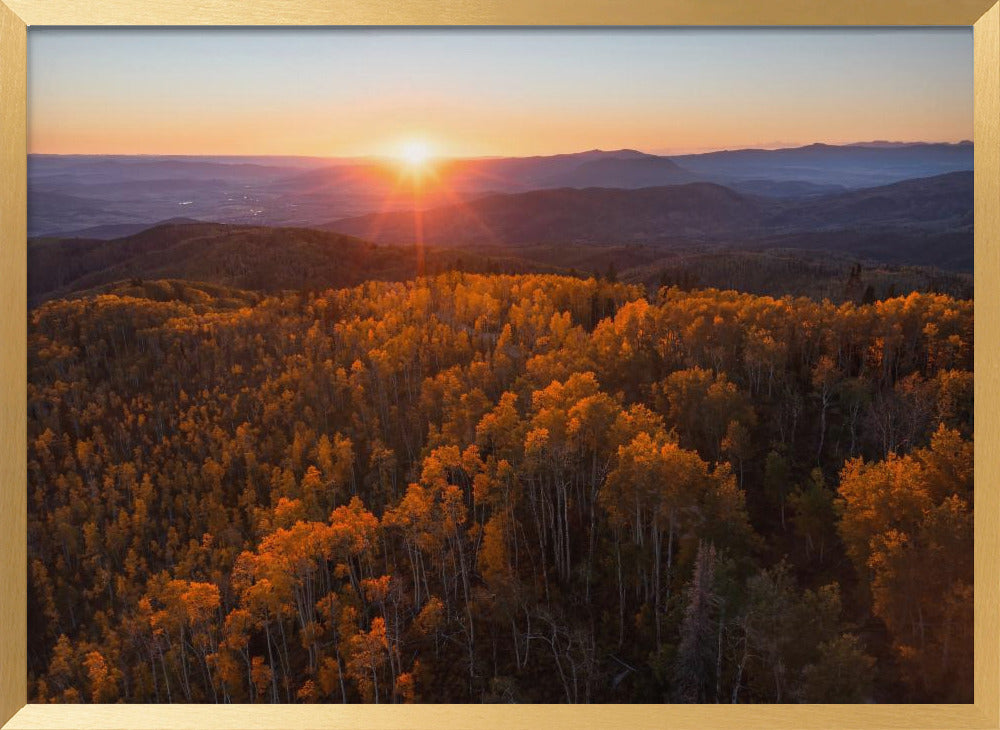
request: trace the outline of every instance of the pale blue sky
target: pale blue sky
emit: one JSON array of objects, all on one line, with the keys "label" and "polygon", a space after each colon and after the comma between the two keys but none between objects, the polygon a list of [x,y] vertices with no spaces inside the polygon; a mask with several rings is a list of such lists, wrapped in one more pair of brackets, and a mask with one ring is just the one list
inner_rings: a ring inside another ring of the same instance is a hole
[{"label": "pale blue sky", "polygon": [[820,141],[838,143],[875,139],[955,141],[972,136],[972,29],[395,29],[30,29],[28,50],[29,148],[32,152],[351,155],[384,154],[405,140],[424,140],[438,154],[535,154],[624,147],[673,152]]}]

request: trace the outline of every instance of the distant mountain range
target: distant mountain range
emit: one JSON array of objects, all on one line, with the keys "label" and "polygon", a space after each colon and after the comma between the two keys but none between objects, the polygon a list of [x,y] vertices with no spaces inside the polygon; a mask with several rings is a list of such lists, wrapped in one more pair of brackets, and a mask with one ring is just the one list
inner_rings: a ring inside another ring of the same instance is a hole
[{"label": "distant mountain range", "polygon": [[874,143],[839,146],[819,144],[779,150],[734,150],[693,155],[657,156],[634,150],[593,150],[572,154],[518,158],[453,159],[437,161],[418,192],[396,166],[375,160],[325,160],[318,158],[273,158],[29,155],[28,205],[30,237],[64,235],[96,229],[87,235],[117,236],[124,226],[140,227],[179,217],[220,222],[260,225],[313,226],[341,218],[467,202],[484,195],[567,188],[607,188],[630,189],[709,183],[726,186],[741,193],[780,199],[805,199],[843,191],[973,169],[972,143]]},{"label": "distant mountain range", "polygon": [[654,286],[664,280],[746,288],[756,292],[845,297],[842,279],[856,261],[880,271],[868,279],[880,296],[902,289],[927,288],[963,295],[971,290],[973,255],[973,145],[871,142],[845,146],[816,145],[780,150],[741,150],[668,157],[627,149],[538,157],[442,160],[417,184],[393,166],[380,161],[273,158],[31,156],[29,160],[29,302],[34,305],[48,298],[112,290],[171,296],[173,283],[150,287],[141,282],[165,280],[259,292],[351,286],[369,279],[397,280],[442,270],[576,273],[616,268],[631,280]]},{"label": "distant mountain range", "polygon": [[758,150],[750,149],[677,156],[670,158],[692,173],[726,183],[755,179],[807,182],[817,184],[833,184],[851,188],[878,186],[911,178],[926,177],[955,171],[972,170],[974,149],[971,142],[953,143],[921,143],[905,144],[873,143],[839,146],[819,143],[801,147],[775,150]]}]

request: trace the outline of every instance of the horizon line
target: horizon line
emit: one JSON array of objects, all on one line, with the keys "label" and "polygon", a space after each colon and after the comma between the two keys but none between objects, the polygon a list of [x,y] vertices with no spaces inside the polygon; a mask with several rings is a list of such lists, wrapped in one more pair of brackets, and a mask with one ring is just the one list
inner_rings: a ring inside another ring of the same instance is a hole
[{"label": "horizon line", "polygon": [[[742,146],[728,146],[692,149],[684,151],[648,150],[626,147],[614,149],[594,148],[563,152],[554,152],[530,154],[505,154],[433,155],[434,160],[480,160],[514,158],[529,158],[563,156],[591,153],[635,152],[652,156],[673,157],[744,151],[776,151],[802,149],[810,147],[847,147],[874,146],[895,147],[925,145],[974,145],[974,140],[966,138],[955,140],[897,140],[875,139],[843,143],[818,141],[800,144],[790,143],[761,143]],[[43,152],[29,151],[26,157],[147,157],[170,158],[205,157],[242,159],[251,158],[334,160],[345,161],[369,161],[392,159],[396,155],[371,153],[345,156],[297,153],[232,154],[205,152],[168,153],[150,152]]]}]

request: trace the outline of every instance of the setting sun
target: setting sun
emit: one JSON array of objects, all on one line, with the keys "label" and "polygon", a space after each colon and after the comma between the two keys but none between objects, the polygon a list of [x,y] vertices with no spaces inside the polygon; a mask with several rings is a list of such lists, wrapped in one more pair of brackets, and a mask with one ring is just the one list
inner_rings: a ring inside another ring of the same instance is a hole
[{"label": "setting sun", "polygon": [[402,145],[398,155],[401,161],[411,167],[421,167],[426,164],[431,155],[430,147],[424,140],[411,140],[406,142]]}]

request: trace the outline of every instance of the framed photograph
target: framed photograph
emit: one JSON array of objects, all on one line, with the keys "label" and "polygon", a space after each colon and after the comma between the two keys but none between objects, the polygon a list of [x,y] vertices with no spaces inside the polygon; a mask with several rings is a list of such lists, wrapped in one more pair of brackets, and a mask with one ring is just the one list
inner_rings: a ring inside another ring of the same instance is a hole
[{"label": "framed photograph", "polygon": [[205,4],[0,0],[0,535],[0,724],[3,728],[402,727],[1000,727],[1000,577],[996,439],[1000,290],[1000,6],[989,1],[833,3],[810,9],[764,0],[750,7],[692,1],[528,5],[475,0],[450,8],[414,1],[379,8],[221,0]]}]

